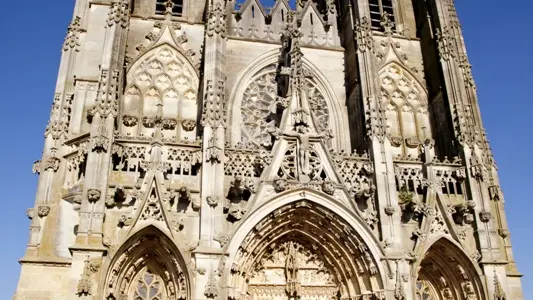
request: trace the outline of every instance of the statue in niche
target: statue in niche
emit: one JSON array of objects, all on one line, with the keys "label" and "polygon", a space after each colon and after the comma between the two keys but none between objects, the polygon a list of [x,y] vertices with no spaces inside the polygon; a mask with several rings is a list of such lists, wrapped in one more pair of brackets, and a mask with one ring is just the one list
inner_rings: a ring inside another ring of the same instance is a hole
[{"label": "statue in niche", "polygon": [[286,251],[287,252],[286,257],[285,267],[286,285],[286,291],[290,299],[298,299],[300,294],[301,286],[298,273],[299,269],[299,261],[297,255],[298,250],[294,242],[290,242]]}]

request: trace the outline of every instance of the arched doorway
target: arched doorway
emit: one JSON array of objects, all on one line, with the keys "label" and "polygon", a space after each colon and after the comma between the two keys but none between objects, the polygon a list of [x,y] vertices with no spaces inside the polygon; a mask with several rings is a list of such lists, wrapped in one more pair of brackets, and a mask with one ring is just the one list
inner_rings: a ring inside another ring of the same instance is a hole
[{"label": "arched doorway", "polygon": [[454,244],[445,238],[441,238],[428,249],[419,265],[417,277],[415,284],[415,300],[463,300],[461,299],[473,300],[484,299],[482,285],[474,265],[463,251]]},{"label": "arched doorway", "polygon": [[229,276],[229,282],[233,291],[230,297],[260,300],[271,300],[294,299],[307,300],[354,299],[363,295],[372,295],[379,299],[384,299],[384,290],[378,266],[367,246],[353,228],[343,219],[329,209],[306,200],[301,200],[280,207],[263,219],[246,236],[235,254]]},{"label": "arched doorway", "polygon": [[189,276],[182,256],[170,239],[155,227],[151,226],[134,235],[126,242],[114,256],[107,274],[104,295],[106,300],[139,300],[190,299]]}]

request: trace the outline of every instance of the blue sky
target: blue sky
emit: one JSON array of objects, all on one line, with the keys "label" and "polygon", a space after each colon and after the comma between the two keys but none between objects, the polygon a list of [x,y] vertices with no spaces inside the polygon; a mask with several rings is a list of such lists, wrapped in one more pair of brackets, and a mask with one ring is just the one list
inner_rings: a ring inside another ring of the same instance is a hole
[{"label": "blue sky", "polygon": [[[31,173],[32,162],[40,159],[43,143],[43,134],[48,119],[53,96],[61,49],[67,26],[72,16],[73,0],[39,1],[35,0],[17,1],[2,0],[0,6],[0,32],[1,40],[0,55],[4,71],[0,75],[0,82],[2,102],[0,125],[4,133],[0,151],[0,186],[2,191],[1,200],[3,214],[0,220],[3,242],[0,258],[0,299],[11,299],[17,284],[20,270],[18,260],[23,256],[29,234],[29,221],[26,217],[25,210],[33,206],[37,177]],[[533,273],[533,260],[529,258],[533,250],[532,225],[533,201],[526,187],[532,187],[531,174],[533,167],[533,156],[529,151],[533,144],[533,126],[529,122],[533,117],[533,105],[529,88],[533,86],[533,61],[530,56],[533,36],[531,32],[530,14],[533,9],[533,1],[521,1],[517,2],[489,0],[456,0],[458,11],[463,27],[469,55],[478,89],[483,118],[500,171],[502,187],[505,194],[507,214],[516,259],[520,271],[528,276]],[[533,299],[533,277],[527,276],[523,278],[525,299]]]}]

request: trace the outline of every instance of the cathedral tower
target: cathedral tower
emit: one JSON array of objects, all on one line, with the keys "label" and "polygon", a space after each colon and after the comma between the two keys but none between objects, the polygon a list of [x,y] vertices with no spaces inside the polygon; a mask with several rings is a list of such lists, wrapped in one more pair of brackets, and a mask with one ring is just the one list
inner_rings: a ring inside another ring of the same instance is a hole
[{"label": "cathedral tower", "polygon": [[77,0],[65,41],[42,158],[33,165],[39,177],[35,205],[26,212],[31,220],[30,235],[15,299],[198,300],[278,299],[479,300],[523,299],[519,273],[515,265],[495,163],[482,125],[475,86],[453,0],[278,0],[272,3],[249,0],[238,4],[235,0]]}]

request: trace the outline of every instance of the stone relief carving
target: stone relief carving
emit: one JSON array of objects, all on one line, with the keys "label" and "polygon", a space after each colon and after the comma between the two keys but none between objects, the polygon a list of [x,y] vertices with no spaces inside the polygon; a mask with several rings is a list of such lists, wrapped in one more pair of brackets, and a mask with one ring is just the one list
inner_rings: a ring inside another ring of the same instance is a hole
[{"label": "stone relief carving", "polygon": [[44,170],[51,170],[55,172],[57,172],[59,168],[60,164],[60,159],[56,157],[48,157],[44,162]]},{"label": "stone relief carving", "polygon": [[42,218],[47,217],[50,211],[50,206],[46,205],[39,205],[38,208],[38,216]]},{"label": "stone relief carving", "polygon": [[236,176],[230,185],[226,198],[226,202],[224,208],[224,212],[228,214],[229,220],[239,220],[243,217],[247,210],[246,208],[248,199],[256,192],[255,184],[252,179],[244,178],[240,176]]}]

